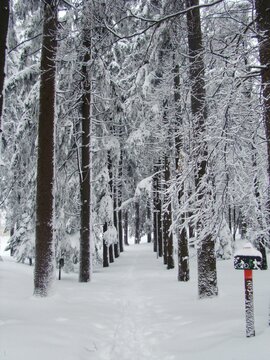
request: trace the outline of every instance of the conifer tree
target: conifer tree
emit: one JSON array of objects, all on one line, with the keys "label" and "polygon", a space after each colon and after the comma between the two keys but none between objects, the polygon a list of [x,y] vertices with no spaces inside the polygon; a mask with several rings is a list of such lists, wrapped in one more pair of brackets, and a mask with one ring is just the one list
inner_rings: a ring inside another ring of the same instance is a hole
[{"label": "conifer tree", "polygon": [[79,282],[88,282],[91,278],[91,260],[92,256],[91,251],[90,226],[91,210],[90,212],[91,190],[91,175],[90,152],[91,130],[91,78],[89,73],[91,70],[90,66],[91,64],[91,13],[90,2],[86,1],[84,8],[83,49],[84,53],[83,58],[83,63],[81,71],[82,77],[82,89],[81,116],[82,120],[81,155],[80,189],[81,211],[80,244],[80,265]]},{"label": "conifer tree", "polygon": [[36,234],[34,288],[34,294],[40,296],[47,296],[53,276],[54,268],[54,155],[55,105],[55,86],[56,66],[57,38],[57,18],[58,0],[44,0],[43,30],[43,36],[41,58],[40,98],[38,134],[37,184],[36,217]]},{"label": "conifer tree", "polygon": [[[207,177],[207,145],[203,139],[205,132],[205,125],[207,118],[205,79],[205,69],[203,57],[203,48],[200,16],[200,12],[197,7],[187,12],[188,39],[190,67],[191,93],[191,109],[193,117],[195,143],[198,149],[195,156],[196,165],[195,172],[195,183],[197,195],[197,211],[201,213],[198,220],[197,227],[198,237],[199,241],[198,246],[198,289],[200,298],[214,296],[218,294],[217,283],[215,248],[215,244],[209,224],[210,219],[202,215],[203,206],[209,207],[207,196],[208,189],[206,185]],[[186,4],[187,8],[193,7],[199,5],[199,0],[186,0]]]},{"label": "conifer tree", "polygon": [[5,68],[6,60],[7,38],[8,31],[9,17],[9,10],[10,12],[9,5],[9,0],[2,0],[0,6],[0,131],[2,131],[1,128],[1,123],[3,110],[4,90]]},{"label": "conifer tree", "polygon": [[259,49],[260,61],[262,66],[261,70],[262,86],[263,95],[264,111],[264,119],[266,131],[268,156],[268,160],[269,166],[268,165],[269,179],[270,177],[270,59],[270,15],[269,17],[270,11],[269,2],[262,0],[255,0],[255,4],[257,16],[257,21],[259,33],[258,35],[259,45]]},{"label": "conifer tree", "polygon": [[[267,145],[268,165],[268,186],[270,183],[270,7],[268,2],[263,0],[255,0],[255,6],[257,15],[256,19],[259,32],[258,36],[259,46],[259,54],[261,65],[262,95],[263,93],[264,119],[265,129]],[[270,211],[270,195],[268,191],[268,214]]]}]

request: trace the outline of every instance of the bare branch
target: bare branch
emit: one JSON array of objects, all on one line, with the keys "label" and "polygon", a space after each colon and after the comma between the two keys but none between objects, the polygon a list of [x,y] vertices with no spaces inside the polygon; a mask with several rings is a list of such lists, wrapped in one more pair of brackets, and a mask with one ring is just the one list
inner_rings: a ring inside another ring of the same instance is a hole
[{"label": "bare branch", "polygon": [[38,34],[30,38],[26,39],[20,43],[18,44],[14,47],[8,51],[8,55],[9,54],[13,51],[17,49],[17,48],[25,43],[35,39],[41,36],[43,34],[41,33]]},{"label": "bare branch", "polygon": [[141,17],[134,14],[133,14],[131,10],[129,10],[133,17],[134,17],[142,21],[147,22],[155,23],[155,24],[164,22],[178,16],[186,14],[188,12],[198,8],[202,8],[211,7],[215,5],[224,1],[225,0],[217,0],[212,3],[207,4],[203,4],[189,7],[189,8],[182,10],[179,11],[172,14],[167,15],[158,19],[154,19],[146,18]]},{"label": "bare branch", "polygon": [[106,23],[104,23],[107,30],[110,32],[120,40],[123,39],[128,39],[132,38],[136,36],[139,36],[145,33],[154,26],[156,26],[162,24],[162,23],[172,19],[179,16],[184,15],[190,11],[191,11],[198,8],[205,8],[213,6],[218,4],[224,1],[225,0],[217,0],[211,3],[193,6],[190,7],[184,10],[179,11],[172,14],[167,15],[157,19],[144,18],[132,13],[131,9],[129,11],[131,15],[126,17],[122,20],[129,18],[134,18],[139,20],[150,24],[143,29],[137,32],[135,32],[129,35],[122,35],[118,33],[112,28],[116,26],[116,24],[115,23],[113,27],[111,27]]}]

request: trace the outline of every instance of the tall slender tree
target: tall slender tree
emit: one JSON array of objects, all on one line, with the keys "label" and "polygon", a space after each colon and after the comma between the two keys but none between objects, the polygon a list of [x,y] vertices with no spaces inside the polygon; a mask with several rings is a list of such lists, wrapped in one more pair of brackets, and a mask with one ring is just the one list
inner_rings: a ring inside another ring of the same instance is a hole
[{"label": "tall slender tree", "polygon": [[5,68],[6,59],[7,39],[8,29],[9,17],[10,7],[9,0],[2,0],[0,6],[0,131],[2,131],[2,116],[3,110],[4,90]]},{"label": "tall slender tree", "polygon": [[[174,77],[174,91],[175,113],[175,149],[176,155],[175,160],[176,174],[177,178],[181,176],[181,172],[184,164],[182,164],[183,160],[181,156],[183,149],[183,121],[181,115],[181,108],[180,84],[179,65],[175,64],[173,69]],[[177,231],[178,255],[178,281],[188,281],[190,277],[189,272],[189,255],[188,240],[187,231],[185,225],[185,212],[182,212],[180,216],[180,231]],[[180,205],[184,199],[184,184],[182,184],[178,192],[178,201]]]},{"label": "tall slender tree", "polygon": [[197,229],[199,242],[198,245],[198,289],[200,298],[218,295],[215,250],[215,243],[211,231],[209,220],[202,215],[201,206],[208,206],[206,181],[207,173],[207,145],[203,138],[205,131],[207,116],[205,81],[205,69],[203,55],[203,48],[200,11],[198,7],[200,0],[186,0],[186,7],[192,9],[187,12],[188,40],[190,68],[191,92],[191,110],[193,117],[194,142],[199,150],[195,155],[196,166],[195,169],[195,183],[198,203],[197,207],[198,217]]},{"label": "tall slender tree", "polygon": [[[261,65],[262,92],[263,94],[264,116],[265,129],[266,135],[267,144],[268,164],[268,179],[270,185],[270,6],[268,2],[264,0],[255,0],[255,5],[257,16],[257,24],[259,32],[258,36],[259,46],[259,54]],[[270,193],[269,196],[269,202],[268,206],[270,210]]]},{"label": "tall slender tree", "polygon": [[81,68],[82,80],[82,92],[81,107],[82,127],[81,150],[81,161],[80,184],[81,210],[80,246],[80,265],[79,282],[88,282],[91,278],[91,257],[90,224],[91,212],[90,208],[91,194],[90,158],[91,114],[91,80],[89,72],[90,72],[91,60],[91,19],[90,12],[91,14],[90,2],[86,1],[84,6],[83,43],[83,52],[84,50],[82,69]]},{"label": "tall slender tree", "polygon": [[172,222],[172,201],[166,193],[167,190],[168,192],[168,186],[170,178],[170,163],[169,158],[166,154],[164,157],[164,178],[165,202],[167,202],[168,203],[164,209],[163,222],[163,238],[166,254],[164,254],[164,258],[166,258],[167,270],[172,269],[174,268],[173,245]]},{"label": "tall slender tree", "polygon": [[54,225],[54,144],[55,116],[55,87],[56,65],[57,41],[57,20],[58,0],[45,0],[44,5],[43,36],[41,56],[40,102],[38,132],[38,149],[37,172],[36,227],[35,269],[34,280],[34,294],[40,296],[47,296],[53,276],[54,268],[54,233],[53,229]]}]

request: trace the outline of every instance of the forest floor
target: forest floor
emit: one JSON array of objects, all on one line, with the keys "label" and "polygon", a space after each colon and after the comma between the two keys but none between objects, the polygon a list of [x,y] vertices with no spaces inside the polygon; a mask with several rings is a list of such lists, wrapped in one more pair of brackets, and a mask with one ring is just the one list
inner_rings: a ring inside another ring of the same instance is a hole
[{"label": "forest floor", "polygon": [[33,296],[33,267],[18,263],[4,254],[0,267],[0,360],[7,360],[58,360],[213,360],[241,360],[257,358],[261,360],[269,360],[269,349],[270,329],[268,322],[270,291],[269,271],[254,271],[254,292],[256,336],[252,338],[245,338],[244,286],[243,271],[233,270],[233,260],[218,261],[218,273],[219,297],[199,301],[197,294],[197,274],[195,257],[191,258],[191,280],[185,284],[177,282],[176,269],[166,270],[161,260],[156,258],[151,245],[144,243],[126,247],[124,252],[108,269],[99,268],[95,269],[92,282],[86,284],[78,283],[77,274],[63,274],[61,281],[56,280],[53,294],[47,298],[41,299]]}]

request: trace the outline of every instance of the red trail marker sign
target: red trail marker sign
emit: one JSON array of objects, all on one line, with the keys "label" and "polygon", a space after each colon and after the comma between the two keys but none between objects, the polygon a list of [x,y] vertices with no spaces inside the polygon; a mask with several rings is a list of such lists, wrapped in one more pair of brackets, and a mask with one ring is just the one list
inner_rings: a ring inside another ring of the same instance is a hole
[{"label": "red trail marker sign", "polygon": [[234,255],[234,265],[235,269],[240,270],[244,270],[245,295],[245,302],[246,324],[246,337],[251,337],[255,336],[254,313],[253,289],[253,285],[252,272],[254,270],[261,269],[262,263],[262,254],[257,250],[253,247],[251,243],[247,243],[243,248],[237,251]]}]

